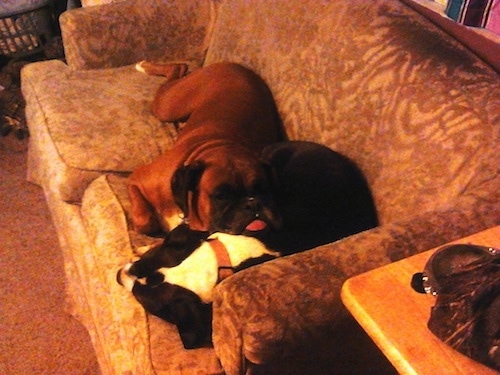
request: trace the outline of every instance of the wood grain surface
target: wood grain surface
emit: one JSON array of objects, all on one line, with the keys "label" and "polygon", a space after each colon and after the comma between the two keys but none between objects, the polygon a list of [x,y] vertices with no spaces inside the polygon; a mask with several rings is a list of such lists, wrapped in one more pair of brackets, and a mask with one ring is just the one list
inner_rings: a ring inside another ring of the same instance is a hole
[{"label": "wood grain surface", "polygon": [[[354,277],[346,281],[342,289],[342,299],[346,307],[401,374],[439,375],[448,374],[499,374],[499,373],[457,352],[439,340],[427,327],[431,309],[435,302],[435,297],[425,294],[419,294],[412,289],[410,284],[413,274],[422,271],[428,259],[436,248],[420,254],[388,265]],[[487,230],[450,243],[473,244],[500,248],[500,225]]]}]

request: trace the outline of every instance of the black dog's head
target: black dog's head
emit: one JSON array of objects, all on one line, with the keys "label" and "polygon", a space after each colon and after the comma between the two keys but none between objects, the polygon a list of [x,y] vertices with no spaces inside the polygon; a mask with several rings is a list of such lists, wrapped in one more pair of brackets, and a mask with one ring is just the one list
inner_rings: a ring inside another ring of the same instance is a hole
[{"label": "black dog's head", "polygon": [[223,158],[214,155],[181,167],[175,173],[171,182],[171,186],[175,202],[183,211],[189,222],[191,229],[207,231],[211,233],[218,232],[250,235],[267,230],[273,230],[281,227],[281,217],[278,212],[274,201],[275,181],[271,167],[252,155],[235,153],[235,155]]},{"label": "black dog's head", "polygon": [[187,224],[181,224],[168,233],[161,245],[150,249],[142,255],[139,261],[133,263],[128,271],[132,275],[139,278],[150,277],[157,270],[162,267],[174,267],[181,263],[186,258],[209,236],[208,232],[197,231],[191,230]]}]

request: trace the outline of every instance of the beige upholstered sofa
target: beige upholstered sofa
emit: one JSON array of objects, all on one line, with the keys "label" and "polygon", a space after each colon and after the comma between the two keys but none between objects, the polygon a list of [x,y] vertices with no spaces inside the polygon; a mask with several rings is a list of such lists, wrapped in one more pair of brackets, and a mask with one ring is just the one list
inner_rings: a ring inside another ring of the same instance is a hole
[{"label": "beige upholstered sofa", "polygon": [[[64,257],[71,312],[81,320],[90,333],[103,374],[257,374],[388,373],[389,368],[342,307],[339,288],[348,277],[500,223],[499,186],[500,79],[497,73],[456,41],[399,0],[255,0],[137,0],[76,9],[62,15],[61,22],[67,62],[49,61],[30,64],[22,71],[22,89],[26,99],[30,138],[28,179],[43,187],[59,236]],[[149,103],[162,78],[145,76],[133,70],[134,62],[147,58],[159,61],[187,60],[197,67],[224,60],[242,63],[259,73],[270,85],[290,139],[318,141],[354,159],[365,173],[373,191],[381,223],[379,227],[315,249],[257,266],[232,276],[217,287],[213,309],[213,347],[184,350],[174,326],[146,314],[133,297],[115,282],[116,269],[132,258],[138,247],[156,240],[132,232],[127,221],[126,175],[135,167],[152,160],[175,141],[176,129],[172,124],[161,124],[150,114]]]}]

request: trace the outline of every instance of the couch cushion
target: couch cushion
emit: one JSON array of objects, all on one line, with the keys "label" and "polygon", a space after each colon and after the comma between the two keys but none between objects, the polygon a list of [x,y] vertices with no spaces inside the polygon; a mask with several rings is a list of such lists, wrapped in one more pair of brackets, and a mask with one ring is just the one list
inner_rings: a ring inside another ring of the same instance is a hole
[{"label": "couch cushion", "polygon": [[373,191],[381,222],[388,223],[423,212],[442,208],[459,196],[484,194],[479,189],[498,175],[499,154],[496,150],[499,136],[500,82],[499,75],[451,37],[398,0],[300,1],[276,0],[271,7],[244,0],[223,1],[206,64],[227,59],[242,63],[261,74],[271,87],[290,139],[316,140],[354,159],[366,174]]},{"label": "couch cushion", "polygon": [[47,147],[39,147],[41,153],[47,148],[54,148],[52,168],[44,173],[51,176],[51,189],[56,191],[64,201],[79,201],[88,183],[101,173],[110,172],[129,172],[139,165],[150,162],[162,152],[171,146],[177,135],[176,128],[171,124],[162,124],[151,113],[150,104],[157,89],[164,80],[160,77],[152,77],[138,72],[131,66],[102,70],[75,71],[59,60],[28,64],[22,71],[22,88],[27,104],[27,119],[30,132],[35,137],[43,137]]},{"label": "couch cushion", "polygon": [[[119,268],[143,251],[140,247],[161,242],[161,239],[138,234],[131,230],[127,218],[130,205],[126,187],[126,177],[114,175],[103,175],[94,180],[87,189],[82,200],[81,215],[92,246],[92,253],[86,254],[84,258],[93,265],[94,273],[86,276],[98,282],[88,294],[92,300],[88,303],[94,306],[107,306],[92,319],[97,332],[109,332],[117,337],[107,339],[107,352],[114,352],[127,350],[131,353],[138,352],[143,360],[149,357],[157,375],[166,374],[223,374],[222,368],[212,347],[208,347],[191,350],[184,349],[175,326],[160,319],[145,313],[142,307],[133,296],[116,282],[116,273]],[[120,340],[119,337],[130,337],[133,332],[134,339]],[[146,347],[151,353],[143,353]]]}]

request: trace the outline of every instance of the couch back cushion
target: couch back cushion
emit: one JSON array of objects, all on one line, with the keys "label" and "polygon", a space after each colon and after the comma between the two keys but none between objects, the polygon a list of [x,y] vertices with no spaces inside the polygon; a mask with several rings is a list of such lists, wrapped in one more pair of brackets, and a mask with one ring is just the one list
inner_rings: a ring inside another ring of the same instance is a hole
[{"label": "couch back cushion", "polygon": [[272,89],[290,139],[300,139],[320,142],[354,159],[365,173],[372,188],[382,223],[445,207],[457,198],[490,193],[492,178],[498,188],[497,164],[500,164],[497,151],[500,117],[500,87],[499,76],[470,52],[420,15],[397,0],[336,0],[332,1],[304,0],[282,0],[264,1],[229,0],[222,2],[205,64],[226,60],[242,63],[262,75]]}]

